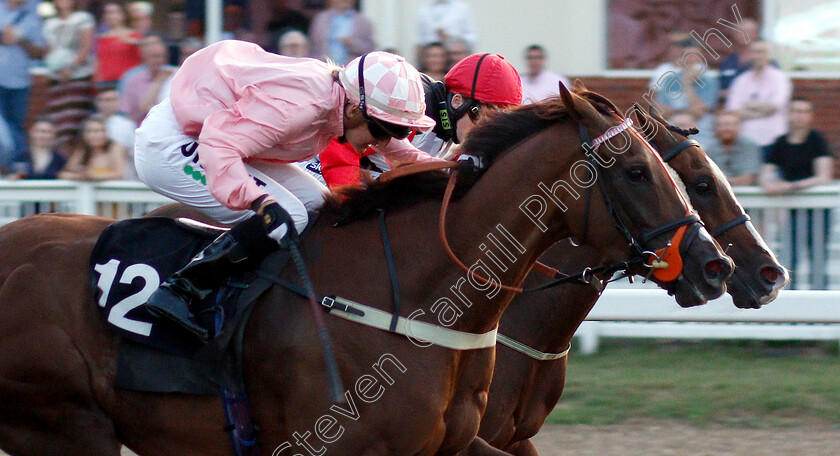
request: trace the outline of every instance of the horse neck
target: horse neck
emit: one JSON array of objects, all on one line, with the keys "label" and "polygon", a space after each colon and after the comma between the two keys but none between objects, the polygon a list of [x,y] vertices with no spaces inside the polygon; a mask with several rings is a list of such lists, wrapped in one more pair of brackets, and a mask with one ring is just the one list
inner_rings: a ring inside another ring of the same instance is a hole
[{"label": "horse neck", "polygon": [[[575,157],[570,157],[575,151],[557,152],[557,143],[549,143],[550,133],[544,131],[516,147],[489,169],[466,195],[453,204],[446,221],[448,241],[454,253],[464,264],[483,276],[505,285],[519,286],[532,266],[548,247],[568,235],[564,211],[543,194],[544,200],[549,202],[540,220],[546,224],[540,228],[519,206],[535,194],[541,194],[540,183],[550,187],[559,175],[568,175],[569,166]],[[487,285],[460,270],[463,280],[460,290],[469,302],[485,302],[486,306],[479,312],[465,313],[459,320],[459,326],[465,330],[478,331],[493,329],[515,293]],[[546,164],[539,156],[540,151],[554,150],[554,157],[550,160],[553,170],[546,170],[547,166],[534,166],[539,163]]]}]

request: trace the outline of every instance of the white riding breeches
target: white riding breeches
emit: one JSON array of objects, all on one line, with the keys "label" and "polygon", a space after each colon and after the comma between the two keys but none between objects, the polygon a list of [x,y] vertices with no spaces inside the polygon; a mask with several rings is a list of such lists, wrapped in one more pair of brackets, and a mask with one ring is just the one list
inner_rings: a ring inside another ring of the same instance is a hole
[{"label": "white riding breeches", "polygon": [[[136,132],[134,161],[139,178],[156,192],[199,210],[222,223],[231,224],[244,220],[254,213],[249,210],[232,210],[215,199],[207,187],[205,172],[200,163],[197,152],[197,138],[184,134],[177,122],[168,97],[153,108]],[[308,223],[307,211],[313,211],[320,208],[328,191],[326,187],[295,164],[276,164],[260,162],[253,165],[244,163],[251,177],[289,213],[299,233]]]}]

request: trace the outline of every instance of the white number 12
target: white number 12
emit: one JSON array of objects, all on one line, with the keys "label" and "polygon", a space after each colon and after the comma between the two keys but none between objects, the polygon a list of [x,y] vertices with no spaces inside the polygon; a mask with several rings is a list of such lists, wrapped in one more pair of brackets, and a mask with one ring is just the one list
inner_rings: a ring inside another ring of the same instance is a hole
[{"label": "white number 12", "polygon": [[[156,270],[147,264],[138,263],[127,267],[120,278],[119,283],[130,284],[138,277],[142,278],[144,282],[143,288],[138,292],[125,298],[113,306],[108,316],[108,321],[116,327],[144,336],[150,336],[152,324],[131,319],[124,317],[127,313],[145,303],[151,295],[160,285],[160,278]],[[98,303],[99,307],[105,307],[112,286],[118,272],[119,260],[113,259],[104,264],[96,264],[93,269],[101,275],[96,285],[102,292]]]}]

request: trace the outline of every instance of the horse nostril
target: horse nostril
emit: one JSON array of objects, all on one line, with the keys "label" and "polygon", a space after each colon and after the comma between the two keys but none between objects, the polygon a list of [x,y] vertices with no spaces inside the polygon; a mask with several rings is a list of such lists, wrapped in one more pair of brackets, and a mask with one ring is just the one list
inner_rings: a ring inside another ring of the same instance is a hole
[{"label": "horse nostril", "polygon": [[773,286],[782,281],[784,281],[785,272],[774,266],[767,266],[760,269],[760,277],[770,285]]},{"label": "horse nostril", "polygon": [[719,283],[725,280],[730,275],[732,268],[728,263],[720,259],[716,259],[706,263],[704,270],[704,274],[708,283]]}]

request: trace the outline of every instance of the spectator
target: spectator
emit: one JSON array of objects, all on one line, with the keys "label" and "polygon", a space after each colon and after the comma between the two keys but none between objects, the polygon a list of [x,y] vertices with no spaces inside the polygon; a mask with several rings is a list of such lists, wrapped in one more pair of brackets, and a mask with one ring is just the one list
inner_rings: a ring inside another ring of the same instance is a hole
[{"label": "spectator", "polygon": [[423,47],[420,56],[420,60],[418,70],[437,81],[443,80],[446,74],[448,67],[448,63],[446,50],[442,43],[438,42],[433,42]]},{"label": "spectator", "polygon": [[289,7],[286,0],[274,0],[270,3],[271,13],[271,18],[265,27],[268,34],[268,42],[273,49],[269,48],[268,50],[284,55],[280,49],[279,44],[281,38],[287,31],[296,30],[304,33],[308,32],[310,25],[310,20],[304,15],[298,11]]},{"label": "spectator", "polygon": [[233,4],[225,6],[223,16],[223,29],[220,38],[223,40],[233,39],[256,43],[258,40],[256,35],[247,27],[246,12],[245,6]]},{"label": "spectator", "polygon": [[[831,183],[833,162],[832,155],[825,140],[821,134],[811,128],[813,113],[813,104],[804,98],[794,98],[790,104],[788,133],[777,138],[768,149],[766,159],[761,171],[760,182],[765,191],[770,194],[793,192],[813,186]],[[791,269],[792,284],[795,284],[796,268],[798,262],[797,247],[797,225],[794,209],[790,211],[790,224],[792,248]],[[808,209],[806,213],[807,221],[807,243],[813,270],[813,245],[814,213],[821,209]],[[830,210],[824,209],[823,215],[825,242],[819,247],[823,249],[823,258],[827,259],[827,249],[829,244],[830,224]],[[817,278],[812,270],[812,280]]]},{"label": "spectator", "polygon": [[695,41],[689,38],[678,40],[683,34],[672,34],[672,48],[670,52],[671,61],[659,66],[657,75],[651,81],[650,85],[653,91],[657,108],[661,110],[664,117],[669,118],[674,110],[690,110],[696,121],[696,126],[699,132],[696,138],[703,145],[707,144],[713,137],[714,121],[712,113],[717,105],[718,95],[718,89],[717,78],[708,72],[705,64],[694,57],[702,54]]},{"label": "spectator", "polygon": [[711,159],[720,167],[730,184],[734,186],[755,185],[761,165],[760,153],[756,144],[740,135],[741,119],[736,111],[721,111],[715,117],[715,136],[708,144],[704,144],[703,148]]},{"label": "spectator", "polygon": [[450,64],[450,66],[468,56],[477,43],[477,35],[472,12],[467,4],[460,0],[430,0],[419,8],[417,16],[417,30],[416,41],[418,58],[423,45],[427,45],[433,42],[446,42],[453,39],[463,40],[467,45],[466,53],[461,57]]},{"label": "spectator", "polygon": [[203,42],[199,38],[190,37],[182,40],[178,45],[178,65],[183,64],[184,60],[191,55],[197,51],[204,47]]},{"label": "spectator", "polygon": [[114,180],[123,179],[127,152],[125,148],[109,139],[106,132],[106,127],[103,119],[97,116],[92,116],[83,123],[81,141],[68,160],[65,166],[58,174],[59,178],[64,179],[89,180]]},{"label": "spectator", "polygon": [[12,136],[11,130],[4,118],[0,115],[0,176],[9,173],[14,162],[22,157],[21,153],[16,151],[16,143]]},{"label": "spectator", "polygon": [[131,152],[134,147],[134,135],[137,124],[119,111],[120,101],[119,93],[114,89],[107,89],[100,92],[96,98],[96,107],[98,116],[105,122],[107,134],[109,139],[125,147]]},{"label": "spectator", "polygon": [[143,68],[133,74],[125,82],[122,98],[121,111],[125,113],[135,122],[140,124],[150,109],[168,95],[168,81],[174,73],[176,68],[166,64],[167,52],[165,45],[159,37],[146,37],[142,46]]},{"label": "spectator", "polygon": [[545,68],[546,62],[546,53],[543,47],[536,44],[527,47],[525,55],[527,67],[527,72],[522,75],[523,104],[529,104],[541,101],[551,96],[559,94],[559,86],[558,82],[562,81],[565,86],[571,88],[570,82],[564,77],[550,71]]},{"label": "spectator", "polygon": [[139,44],[142,37],[140,33],[129,28],[126,23],[126,13],[122,5],[116,2],[106,2],[103,8],[103,20],[109,28],[101,34],[97,41],[96,50],[97,56],[96,81],[100,83],[100,88],[105,84],[114,85],[127,70],[141,64],[141,55]]},{"label": "spectator", "polygon": [[[728,55],[719,65],[719,74],[720,95],[725,101],[728,90],[735,78],[750,68],[751,62],[749,50],[751,41],[759,38],[759,27],[757,22],[751,18],[743,18],[739,31],[734,32],[731,41],[734,47],[733,52]],[[744,39],[744,33],[749,37]]]},{"label": "spectator", "polygon": [[277,49],[279,50],[279,54],[292,57],[308,57],[310,54],[310,44],[306,35],[301,31],[292,29],[281,35],[277,44]]},{"label": "spectator", "polygon": [[309,31],[313,56],[320,59],[329,58],[340,65],[344,65],[354,58],[375,49],[372,22],[356,9],[356,0],[329,0],[327,9],[317,14],[312,21]]},{"label": "spectator", "polygon": [[47,94],[48,99],[47,112],[56,124],[59,146],[64,145],[77,136],[80,123],[93,112],[94,88],[92,80],[94,66],[91,52],[95,20],[90,13],[76,10],[75,0],[55,0],[57,16],[44,21],[44,37],[49,50],[43,61],[52,83]]},{"label": "spectator", "polygon": [[180,58],[180,43],[187,37],[186,30],[186,17],[184,12],[174,6],[168,12],[166,18],[166,32],[163,38],[168,50],[169,55],[167,63],[178,66]]},{"label": "spectator", "polygon": [[668,33],[668,59],[657,66],[653,71],[653,76],[649,83],[649,88],[654,89],[662,84],[657,84],[657,81],[668,72],[674,72],[678,71],[680,67],[678,63],[685,51],[685,48],[692,45],[692,37],[687,33],[678,31]]},{"label": "spectator", "polygon": [[129,19],[129,23],[130,27],[142,36],[147,36],[152,34],[154,6],[151,2],[143,1],[135,1],[130,3],[128,7]]},{"label": "spectator", "polygon": [[60,170],[65,166],[66,158],[55,150],[56,140],[56,131],[55,124],[49,119],[44,116],[35,120],[29,130],[29,145],[28,152],[20,163],[16,164],[15,174],[9,177],[13,179],[56,179]]},{"label": "spectator", "polygon": [[461,38],[452,38],[443,42],[447,53],[448,70],[450,69],[462,60],[472,54],[472,46],[465,40]]},{"label": "spectator", "polygon": [[0,72],[0,120],[8,126],[10,143],[6,154],[0,154],[0,168],[8,167],[14,160],[21,158],[26,146],[26,138],[24,127],[29,101],[31,82],[29,71],[37,59],[43,57],[45,49],[42,33],[42,23],[34,8],[35,0],[8,0],[0,3],[0,62],[3,62],[3,68]]},{"label": "spectator", "polygon": [[735,78],[729,90],[725,109],[738,110],[744,121],[742,127],[742,135],[750,139],[760,146],[767,146],[780,136],[787,132],[786,111],[792,89],[791,81],[783,71],[770,65],[771,58],[769,42],[755,39],[750,46],[752,68]]}]

